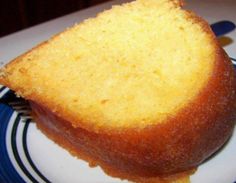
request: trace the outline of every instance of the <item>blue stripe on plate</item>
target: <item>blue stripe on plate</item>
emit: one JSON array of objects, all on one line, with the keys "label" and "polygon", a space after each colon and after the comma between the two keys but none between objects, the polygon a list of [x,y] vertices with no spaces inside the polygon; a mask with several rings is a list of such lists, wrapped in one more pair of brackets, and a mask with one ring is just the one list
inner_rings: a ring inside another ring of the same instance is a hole
[{"label": "blue stripe on plate", "polygon": [[[21,170],[23,171],[24,175],[28,177],[31,181],[35,183],[38,182],[38,181],[25,166],[24,162],[21,160],[20,155],[17,148],[17,139],[16,139],[18,131],[18,127],[22,119],[24,122],[22,141],[24,153],[26,156],[26,158],[29,163],[34,171],[41,179],[40,181],[48,183],[50,182],[37,168],[33,162],[28,151],[27,142],[27,132],[31,117],[29,115],[29,111],[30,109],[27,103],[22,99],[15,96],[14,92],[10,91],[4,95],[1,99],[1,102],[3,102],[11,106],[13,110],[17,112],[18,113],[15,119],[14,120],[13,126],[10,130],[11,135],[11,139],[7,139],[11,142],[11,149],[12,149],[15,160]],[[0,183],[2,182],[6,182],[7,180],[6,178],[1,178],[1,175],[0,177]],[[12,181],[15,182],[19,182],[16,180]],[[1,179],[5,180],[1,182]],[[26,119],[26,121],[23,120]]]},{"label": "blue stripe on plate", "polygon": [[230,59],[235,62],[236,62],[236,58],[234,58],[230,57]]},{"label": "blue stripe on plate", "polygon": [[12,164],[7,151],[6,140],[5,142],[8,123],[13,113],[13,109],[10,107],[4,104],[2,104],[0,103],[0,146],[0,152],[1,156],[0,157],[0,174],[1,182],[8,183],[23,183],[25,182],[15,169]]},{"label": "blue stripe on plate", "polygon": [[37,168],[33,162],[28,151],[27,142],[27,134],[29,125],[31,120],[27,120],[25,123],[23,131],[22,142],[23,140],[23,148],[27,159],[34,171],[37,173],[39,177],[47,183],[51,183],[50,182]]},{"label": "blue stripe on plate", "polygon": [[20,122],[20,115],[17,115],[16,119],[13,125],[11,136],[11,144],[13,152],[13,154],[15,158],[16,161],[21,169],[24,173],[32,182],[37,183],[39,182],[30,174],[30,173],[24,165],[23,161],[22,161],[18,152],[16,141],[17,129]]},{"label": "blue stripe on plate", "polygon": [[0,88],[0,92],[1,92],[7,87],[3,86],[1,87]]},{"label": "blue stripe on plate", "polygon": [[[231,60],[235,69],[236,69],[236,59],[231,57],[230,58]],[[235,183],[236,183],[236,182],[235,181]]]}]

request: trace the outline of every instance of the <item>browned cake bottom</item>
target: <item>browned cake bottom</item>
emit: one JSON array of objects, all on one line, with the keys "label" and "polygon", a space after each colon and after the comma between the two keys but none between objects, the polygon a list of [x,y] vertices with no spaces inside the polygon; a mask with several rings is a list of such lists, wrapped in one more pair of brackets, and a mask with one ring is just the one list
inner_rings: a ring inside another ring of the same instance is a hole
[{"label": "browned cake bottom", "polygon": [[79,128],[73,128],[69,123],[65,121],[60,119],[52,113],[44,108],[32,102],[31,102],[34,118],[36,121],[37,126],[44,134],[55,142],[59,145],[68,150],[72,155],[84,160],[88,162],[90,167],[100,166],[104,171],[108,175],[122,179],[127,179],[135,182],[146,183],[189,183],[189,176],[195,172],[195,169],[193,169],[179,173],[171,175],[164,175],[156,177],[140,176],[131,174],[127,171],[121,171],[109,165],[103,161],[98,158],[102,156],[104,158],[99,149],[96,149],[96,147],[91,145],[91,140],[96,141],[96,135],[87,132],[83,129]]}]

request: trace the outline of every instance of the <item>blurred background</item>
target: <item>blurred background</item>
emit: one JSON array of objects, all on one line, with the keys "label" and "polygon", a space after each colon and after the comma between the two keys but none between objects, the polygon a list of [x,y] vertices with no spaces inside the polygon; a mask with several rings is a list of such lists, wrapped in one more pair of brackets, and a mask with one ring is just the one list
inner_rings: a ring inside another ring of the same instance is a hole
[{"label": "blurred background", "polygon": [[110,0],[0,0],[0,37],[4,36],[6,35],[20,30],[46,21],[54,18],[59,17],[72,12],[87,8],[94,5],[105,2]]}]

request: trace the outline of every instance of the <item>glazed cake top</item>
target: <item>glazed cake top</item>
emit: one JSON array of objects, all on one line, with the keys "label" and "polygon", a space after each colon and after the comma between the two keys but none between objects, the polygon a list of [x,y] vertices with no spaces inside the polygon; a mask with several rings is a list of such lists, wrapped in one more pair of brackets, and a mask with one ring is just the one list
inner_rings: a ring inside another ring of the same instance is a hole
[{"label": "glazed cake top", "polygon": [[48,41],[38,46],[27,53],[19,57],[2,69],[1,73],[0,82],[8,86],[24,98],[37,102],[72,123],[74,127],[81,127],[98,130],[102,128],[143,128],[151,124],[164,123],[166,118],[175,114],[195,98],[208,82],[214,67],[216,51],[216,41],[208,25],[194,14],[182,9],[180,1],[166,0],[139,0],[116,7],[99,14],[96,18],[89,19],[57,35]]}]

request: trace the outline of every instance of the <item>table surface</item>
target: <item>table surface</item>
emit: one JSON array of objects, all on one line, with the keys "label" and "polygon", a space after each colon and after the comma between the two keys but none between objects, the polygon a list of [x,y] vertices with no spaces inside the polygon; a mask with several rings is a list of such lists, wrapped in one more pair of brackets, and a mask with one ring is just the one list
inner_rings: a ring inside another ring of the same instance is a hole
[{"label": "table surface", "polygon": [[[130,1],[131,0],[114,0],[109,2],[86,9],[52,20],[38,25],[15,33],[9,35],[4,37],[0,38],[0,66],[1,66],[43,41],[46,40],[55,34],[62,31],[68,27],[80,22],[87,18],[96,16],[95,15],[99,12],[105,9],[109,9],[112,5],[119,4]],[[213,23],[222,20],[229,20],[236,23],[236,12],[235,14],[236,6],[236,0],[206,0],[202,1],[194,0],[186,0],[186,8],[194,11],[201,16],[206,19],[209,23]],[[229,45],[224,48],[231,57],[236,57],[236,52],[234,48],[233,48],[235,43]],[[236,31],[226,35],[231,38],[236,38]]]}]

